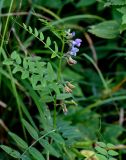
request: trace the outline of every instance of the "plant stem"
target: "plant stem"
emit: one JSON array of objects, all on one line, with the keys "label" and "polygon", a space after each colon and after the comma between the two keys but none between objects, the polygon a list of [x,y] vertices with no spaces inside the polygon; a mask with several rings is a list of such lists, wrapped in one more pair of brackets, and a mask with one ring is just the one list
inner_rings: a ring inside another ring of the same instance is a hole
[{"label": "plant stem", "polygon": [[65,43],[64,42],[64,37],[62,41],[62,46],[61,55],[59,59],[58,73],[57,80],[58,81],[62,80],[61,79],[61,73],[62,67],[61,69],[62,65],[62,60],[64,52]]},{"label": "plant stem", "polygon": [[62,61],[62,57],[60,57],[59,61],[58,72],[57,81],[59,82],[61,78],[61,69]]},{"label": "plant stem", "polygon": [[50,10],[42,6],[36,5],[33,6],[36,8],[42,10],[47,13],[53,17],[57,20],[61,19],[60,18],[60,17],[56,15],[58,14],[56,14]]},{"label": "plant stem", "polygon": [[46,155],[47,158],[45,159],[49,160],[49,151],[47,151],[47,157]]},{"label": "plant stem", "polygon": [[53,123],[53,128],[56,129],[56,95],[54,98],[54,110]]},{"label": "plant stem", "polygon": [[[7,66],[8,71],[10,76],[11,83],[13,92],[13,94],[16,99],[17,106],[19,114],[20,120],[21,122],[22,117],[23,117],[21,108],[20,103],[19,95],[18,94],[15,83],[11,70],[10,66]],[[21,123],[24,135],[27,140],[25,129],[23,124]],[[2,48],[2,52],[4,59],[7,59],[7,57],[5,52]]]},{"label": "plant stem", "polygon": [[85,113],[87,111],[97,107],[108,103],[113,103],[111,102],[116,101],[125,100],[126,98],[126,96],[119,96],[115,97],[111,97],[107,99],[103,100],[98,99],[100,100],[98,100],[94,103],[89,105],[84,109],[83,110],[82,112],[81,110],[81,114]]},{"label": "plant stem", "polygon": [[[63,36],[62,42],[62,46],[61,55],[59,59],[58,73],[57,77],[57,81],[58,83],[61,79],[61,75],[62,65],[62,60],[64,52],[64,48],[65,44],[64,42],[64,38]],[[54,106],[54,111],[53,124],[54,130],[56,127],[56,97],[55,95]]]},{"label": "plant stem", "polygon": [[[9,17],[11,16],[7,16],[7,17],[4,29],[1,42],[0,47],[0,58],[1,60],[1,55],[4,41],[6,32],[7,30],[8,23],[9,21]],[[15,0],[12,0],[10,5],[8,13],[10,13],[13,5],[13,1]],[[2,78],[0,74],[0,85],[1,83],[1,78]]]},{"label": "plant stem", "polygon": [[[4,41],[6,32],[7,30],[8,23],[9,21],[10,15],[8,15],[7,18],[4,29],[1,43],[0,48],[0,55],[1,55]],[[11,3],[9,9],[8,14],[10,14],[13,4],[14,0],[11,0]]]},{"label": "plant stem", "polygon": [[47,133],[39,138],[34,142],[24,151],[20,157],[23,157],[21,156],[25,155],[26,152],[39,141],[43,138],[52,133],[53,132],[55,132],[55,130],[51,130],[51,131]]}]

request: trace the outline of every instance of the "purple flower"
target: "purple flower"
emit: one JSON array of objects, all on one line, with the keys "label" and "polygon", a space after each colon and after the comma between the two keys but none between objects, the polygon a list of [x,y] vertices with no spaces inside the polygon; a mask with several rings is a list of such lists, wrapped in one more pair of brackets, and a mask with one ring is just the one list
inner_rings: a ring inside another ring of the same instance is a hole
[{"label": "purple flower", "polygon": [[67,56],[69,60],[68,61],[69,64],[74,64],[77,62],[75,61],[70,57],[75,56],[76,56],[78,51],[80,50],[78,49],[80,46],[82,42],[82,40],[78,38],[77,37],[74,41],[73,38],[75,36],[75,32],[70,32],[70,28],[67,32],[66,30],[66,36],[67,42],[69,46],[69,49],[67,53],[66,52],[66,56]]},{"label": "purple flower", "polygon": [[82,40],[80,39],[74,39],[76,40],[72,41],[72,45],[79,47],[80,47]]},{"label": "purple flower", "polygon": [[76,56],[76,54],[79,50],[79,49],[73,46],[72,47],[70,51],[70,55]]},{"label": "purple flower", "polygon": [[75,36],[75,32],[72,32],[72,36],[74,37]]}]

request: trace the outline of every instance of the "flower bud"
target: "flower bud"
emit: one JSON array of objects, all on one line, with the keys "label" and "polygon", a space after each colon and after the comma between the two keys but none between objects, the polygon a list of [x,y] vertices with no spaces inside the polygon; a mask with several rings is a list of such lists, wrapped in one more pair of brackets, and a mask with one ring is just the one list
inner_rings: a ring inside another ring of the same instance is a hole
[{"label": "flower bud", "polygon": [[68,31],[64,31],[66,32],[66,37],[68,40],[73,38],[75,36],[75,32],[72,32],[72,34],[70,29],[66,30]]},{"label": "flower bud", "polygon": [[67,108],[65,104],[63,104],[62,109],[65,115],[69,112],[68,111]]},{"label": "flower bud", "polygon": [[71,56],[67,59],[67,63],[70,65],[76,64],[78,62],[76,61],[75,60],[71,58]]},{"label": "flower bud", "polygon": [[65,92],[70,93],[72,93],[72,91],[66,84],[65,88],[64,86]]},{"label": "flower bud", "polygon": [[71,89],[75,88],[76,87],[69,82],[67,82],[67,86]]}]

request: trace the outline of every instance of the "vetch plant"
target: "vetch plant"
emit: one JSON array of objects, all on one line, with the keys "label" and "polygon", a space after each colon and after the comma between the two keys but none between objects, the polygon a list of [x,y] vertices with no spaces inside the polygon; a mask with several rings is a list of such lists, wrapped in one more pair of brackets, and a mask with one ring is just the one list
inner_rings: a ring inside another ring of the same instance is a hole
[{"label": "vetch plant", "polygon": [[[1,59],[0,68],[0,110],[1,114],[0,119],[0,159],[7,159],[36,160],[51,160],[55,159],[70,160],[106,160],[123,159],[125,156],[125,103],[126,99],[125,88],[126,79],[125,68],[126,70],[125,61],[126,17],[126,0],[92,0],[86,1],[82,0],[74,1],[69,0],[65,1],[39,0],[33,2],[24,0],[20,0],[14,3],[14,0],[7,1],[1,0],[0,4],[1,16],[0,26],[1,30],[0,59]],[[85,43],[84,48],[82,45],[84,39]],[[115,151],[119,150],[119,156]],[[95,8],[95,15],[92,9]],[[38,20],[36,17],[43,18]],[[97,140],[106,142],[97,142]]]},{"label": "vetch plant", "polygon": [[[68,111],[65,101],[69,102],[74,105],[76,103],[72,100],[72,90],[76,87],[70,82],[66,81],[61,78],[62,70],[62,60],[65,59],[67,60],[68,64],[76,64],[76,62],[73,58],[79,50],[77,47],[80,47],[82,40],[77,38],[78,39],[73,40],[74,35],[75,37],[75,32],[70,33],[70,30],[66,31],[62,30],[58,31],[53,28],[53,32],[60,38],[62,44],[61,51],[59,51],[59,48],[56,42],[54,40],[54,48],[51,47],[52,42],[50,37],[45,38],[42,32],[39,33],[37,29],[33,29],[29,26],[28,28],[24,23],[23,25],[24,29],[28,32],[34,36],[43,43],[45,48],[50,50],[52,54],[50,58],[55,58],[55,57],[59,58],[59,64],[57,72],[53,70],[53,67],[50,62],[44,62],[40,56],[28,56],[22,57],[17,51],[13,51],[10,57],[5,59],[3,63],[5,65],[10,65],[12,69],[12,73],[15,74],[18,72],[21,73],[21,79],[27,83],[26,79],[31,85],[36,94],[40,97],[38,100],[36,99],[37,106],[40,116],[40,122],[43,129],[42,133],[33,121],[32,125],[24,119],[22,119],[23,125],[30,135],[35,141],[29,145],[28,143],[21,138],[15,134],[11,132],[8,133],[21,149],[21,153],[11,148],[4,145],[0,145],[2,149],[11,156],[15,158],[24,160],[25,158],[30,160],[30,156],[37,160],[45,159],[38,149],[33,146],[39,144],[41,145],[47,155],[52,155],[58,158],[65,152],[68,154],[68,157],[71,157],[67,151],[65,141],[65,139],[71,141],[71,144],[75,142],[77,137],[79,138],[82,136],[77,128],[73,129],[69,124],[66,131],[69,133],[65,134],[64,130],[60,130],[57,126],[59,122],[57,122],[57,114],[61,109],[66,115]],[[53,118],[49,109],[49,104],[53,105],[54,109],[53,114]],[[52,145],[59,146],[57,152]],[[65,47],[68,47],[69,46],[68,50],[65,54]],[[72,139],[71,132],[72,131],[72,135],[74,135]],[[61,134],[65,135],[62,138]],[[47,22],[44,23],[48,24]]]}]

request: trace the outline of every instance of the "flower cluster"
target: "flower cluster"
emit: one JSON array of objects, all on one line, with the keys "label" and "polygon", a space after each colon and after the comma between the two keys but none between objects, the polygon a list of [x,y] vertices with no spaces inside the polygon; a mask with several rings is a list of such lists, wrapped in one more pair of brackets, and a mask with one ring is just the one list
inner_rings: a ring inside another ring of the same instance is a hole
[{"label": "flower cluster", "polygon": [[70,49],[69,53],[70,51],[70,55],[75,56],[76,56],[76,55],[79,50],[77,47],[80,47],[82,40],[77,38],[77,39],[71,41],[70,45],[69,43]]},{"label": "flower cluster", "polygon": [[80,47],[80,46],[82,42],[82,40],[78,38],[74,40],[71,39],[75,36],[75,32],[72,32],[71,34],[70,29],[66,32],[66,33],[66,37],[68,41],[69,49],[70,50],[66,53],[68,60],[67,59],[68,64],[73,65],[71,64],[76,64],[77,63],[74,59],[73,60],[71,56],[76,56],[78,51],[80,50],[76,47]]}]

